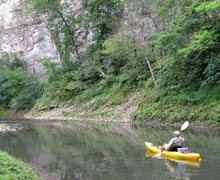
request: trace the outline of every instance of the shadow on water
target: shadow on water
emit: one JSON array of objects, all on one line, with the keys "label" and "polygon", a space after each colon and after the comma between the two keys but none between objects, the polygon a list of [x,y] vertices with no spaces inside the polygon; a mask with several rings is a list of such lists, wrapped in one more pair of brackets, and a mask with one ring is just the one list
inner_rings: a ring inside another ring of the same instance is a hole
[{"label": "shadow on water", "polygon": [[205,131],[187,130],[182,134],[186,140],[186,144],[193,152],[199,152],[204,160],[199,167],[163,159],[157,159],[150,157],[145,157],[145,148],[144,141],[149,141],[155,143],[162,144],[168,141],[171,137],[173,129],[168,128],[164,128],[133,126],[129,124],[108,124],[100,123],[66,122],[41,122],[19,121],[25,126],[31,127],[30,128],[13,133],[0,134],[0,149],[6,151],[10,154],[28,163],[32,164],[35,169],[47,180],[70,180],[74,179],[79,180],[132,180],[136,179],[139,180],[145,179],[152,180],[158,179],[158,180],[187,179],[198,180],[211,178],[213,180],[217,180],[220,175],[219,169],[220,165],[220,159],[219,155],[220,149],[220,133],[217,131]]}]

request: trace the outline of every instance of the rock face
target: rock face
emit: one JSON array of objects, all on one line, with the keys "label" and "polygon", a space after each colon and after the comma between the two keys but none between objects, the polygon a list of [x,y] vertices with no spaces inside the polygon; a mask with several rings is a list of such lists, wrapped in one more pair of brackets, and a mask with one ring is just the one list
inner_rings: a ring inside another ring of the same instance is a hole
[{"label": "rock face", "polygon": [[[94,34],[91,28],[92,27],[92,23],[87,25],[87,27],[86,28],[83,21],[81,18],[81,22],[77,24],[75,24],[74,31],[75,36],[75,40],[81,42],[80,46],[78,46],[78,50],[79,54],[83,55],[85,52],[88,46],[89,46],[94,43],[95,43],[94,36]],[[72,16],[73,19],[76,19],[86,15],[87,13],[88,15],[88,10],[82,8],[82,0],[60,0],[60,2],[65,8],[64,12],[63,10],[63,15],[68,17]],[[71,55],[72,59],[77,59],[76,53],[72,53]],[[87,1],[91,1],[93,0],[89,0]],[[62,36],[62,32],[60,35]],[[62,40],[61,41],[62,43]]]},{"label": "rock face", "polygon": [[[47,22],[45,17],[34,19],[25,15],[25,9],[23,0],[0,0],[0,52],[7,52],[16,53],[20,59],[24,60],[28,71],[40,74],[44,71],[40,60],[45,59],[60,62],[60,57],[55,44],[51,37],[50,33],[47,27]],[[158,20],[155,19],[153,9],[148,5],[150,4],[144,3],[140,4],[133,0],[133,3],[128,4],[125,6],[123,15],[122,19],[115,23],[117,27],[115,31],[121,31],[134,37],[136,41],[142,44],[146,44],[149,33],[154,32],[160,31],[163,27],[159,25]],[[90,28],[87,32],[79,26],[75,33],[77,36],[78,40],[83,41],[83,46],[80,47],[79,52],[83,53],[90,44],[94,43],[93,38],[93,34]],[[80,15],[82,9],[81,5],[81,1],[77,0],[61,0],[61,3],[67,3],[66,14],[74,12],[74,16],[76,17]]]},{"label": "rock face", "polygon": [[42,17],[39,19],[34,19],[30,17],[25,16],[25,9],[23,5],[22,0],[0,0],[0,52],[6,52],[17,53],[18,57],[25,61],[26,66],[27,70],[35,73],[39,73],[43,71],[42,65],[40,61],[43,59],[50,59],[54,61],[59,61],[59,55],[56,48],[55,44],[51,38],[50,34],[47,28],[47,21]]},{"label": "rock face", "polygon": [[145,1],[139,0],[130,0],[125,6],[121,23],[121,31],[134,37],[135,41],[141,44],[146,45],[148,39],[150,34],[153,32],[153,33],[162,31],[164,27],[163,26],[160,19],[156,17],[156,13],[154,7],[153,9],[152,0]]}]

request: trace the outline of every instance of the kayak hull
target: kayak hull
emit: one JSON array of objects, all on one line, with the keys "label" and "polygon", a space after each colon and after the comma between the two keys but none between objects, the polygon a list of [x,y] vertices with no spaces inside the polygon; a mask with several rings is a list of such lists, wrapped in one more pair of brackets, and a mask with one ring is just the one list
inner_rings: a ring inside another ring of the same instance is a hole
[{"label": "kayak hull", "polygon": [[162,153],[160,147],[161,146],[155,146],[151,143],[149,142],[145,142],[145,145],[148,151],[150,151],[156,154],[160,153],[161,152],[161,154],[162,157],[166,157],[171,158],[184,160],[199,161],[201,160],[200,154],[198,153],[190,153],[186,154],[179,152],[163,151],[162,150]]},{"label": "kayak hull", "polygon": [[[167,159],[171,161],[183,164],[190,165],[190,166],[197,167],[197,168],[201,166],[200,165],[201,161],[190,160],[180,159],[165,157],[161,157]],[[152,151],[147,150],[145,154],[146,157],[155,157],[155,153],[151,152]]]}]

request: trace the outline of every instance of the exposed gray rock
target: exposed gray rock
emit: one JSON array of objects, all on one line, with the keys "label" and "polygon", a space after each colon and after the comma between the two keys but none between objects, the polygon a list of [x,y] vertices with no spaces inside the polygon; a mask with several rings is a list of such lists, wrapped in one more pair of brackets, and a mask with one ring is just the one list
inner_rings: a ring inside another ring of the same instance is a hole
[{"label": "exposed gray rock", "polygon": [[155,9],[152,6],[152,4],[153,0],[144,0],[146,1],[140,0],[130,0],[129,2],[128,0],[124,9],[123,16],[121,23],[121,31],[132,36],[138,42],[142,44],[146,44],[150,34],[154,32],[158,32],[162,31],[163,27],[163,25],[160,20],[156,15]]},{"label": "exposed gray rock", "polygon": [[21,0],[0,0],[0,52],[4,52],[17,53],[18,57],[25,61],[26,66],[27,70],[35,73],[39,73],[43,71],[42,65],[40,61],[43,59],[47,59],[55,61],[59,61],[59,55],[56,48],[55,44],[53,41],[47,28],[47,22],[44,17],[36,19],[31,18],[26,16],[24,11],[24,7]]},{"label": "exposed gray rock", "polygon": [[[50,33],[47,27],[47,22],[45,17],[36,18],[28,17],[25,13],[25,8],[22,0],[0,0],[0,52],[7,52],[16,53],[20,59],[24,60],[28,71],[40,74],[44,71],[40,60],[45,59],[59,62],[60,58],[55,44],[51,37]],[[155,19],[153,10],[147,2],[139,0],[137,2],[133,0],[133,2],[127,4],[124,11],[122,20],[115,22],[115,31],[120,31],[130,35],[135,38],[135,40],[143,44],[146,44],[146,40],[151,32],[160,31],[163,27],[158,23],[158,19]],[[84,53],[88,46],[94,43],[93,39],[94,35],[91,29],[92,23],[87,31],[78,25],[75,30],[75,34],[79,41],[83,42],[79,50],[80,54]],[[74,14],[75,19],[83,13],[89,13],[82,9],[81,1],[77,0],[61,0],[61,3],[66,4],[64,15]]]}]

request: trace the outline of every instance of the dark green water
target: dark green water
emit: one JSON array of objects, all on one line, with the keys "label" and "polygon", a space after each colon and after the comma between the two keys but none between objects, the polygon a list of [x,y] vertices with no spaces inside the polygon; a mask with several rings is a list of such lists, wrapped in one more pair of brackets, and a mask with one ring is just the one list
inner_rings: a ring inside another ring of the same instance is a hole
[{"label": "dark green water", "polygon": [[[0,134],[0,150],[7,151],[9,154],[30,164],[47,180],[140,180],[171,180],[175,179],[196,180],[218,180],[220,177],[220,131],[196,130],[188,129],[181,134],[186,140],[185,146],[190,147],[190,150],[200,153],[203,159],[200,164],[192,165],[175,162],[165,159],[159,159],[145,156],[146,151],[144,141],[148,141],[160,144],[167,142],[171,138],[173,129],[168,128],[132,126],[128,124],[108,124],[94,123],[70,122],[41,122],[17,121],[25,126],[32,127],[27,130],[21,131],[14,133]],[[10,123],[15,123],[15,121],[3,121]]]}]

